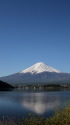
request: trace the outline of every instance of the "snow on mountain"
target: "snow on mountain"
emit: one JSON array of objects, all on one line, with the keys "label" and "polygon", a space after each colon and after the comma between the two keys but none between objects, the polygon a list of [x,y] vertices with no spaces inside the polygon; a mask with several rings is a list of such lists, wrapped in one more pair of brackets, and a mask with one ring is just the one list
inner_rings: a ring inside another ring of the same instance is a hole
[{"label": "snow on mountain", "polygon": [[28,84],[34,84],[39,83],[37,84],[41,83],[39,84],[44,83],[48,83],[48,85],[51,81],[53,84],[55,80],[56,84],[57,84],[57,81],[61,83],[64,82],[62,83],[66,82],[67,83],[68,82],[69,84],[70,80],[70,74],[66,73],[64,73],[53,68],[47,65],[42,62],[38,62],[40,63],[37,63],[34,65],[22,71],[8,76],[2,77],[0,77],[0,80],[4,81],[11,84],[12,85],[19,85],[23,84],[21,85]]},{"label": "snow on mountain", "polygon": [[34,65],[20,72],[21,73],[27,73],[36,74],[44,72],[52,72],[61,73],[61,71],[59,71],[47,65],[42,62],[38,62],[40,63],[37,63]]}]

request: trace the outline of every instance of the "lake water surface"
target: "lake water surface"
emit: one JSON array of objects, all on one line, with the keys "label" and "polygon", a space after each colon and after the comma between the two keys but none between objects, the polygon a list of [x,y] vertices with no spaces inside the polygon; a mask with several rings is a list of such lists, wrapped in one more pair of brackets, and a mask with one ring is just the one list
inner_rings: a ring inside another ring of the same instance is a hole
[{"label": "lake water surface", "polygon": [[68,105],[70,102],[70,91],[9,91],[3,92],[4,91],[0,92],[0,117],[16,117],[14,118],[23,117],[27,117],[29,113],[33,113],[40,116],[48,117],[52,115],[57,108],[62,108],[64,106]]}]

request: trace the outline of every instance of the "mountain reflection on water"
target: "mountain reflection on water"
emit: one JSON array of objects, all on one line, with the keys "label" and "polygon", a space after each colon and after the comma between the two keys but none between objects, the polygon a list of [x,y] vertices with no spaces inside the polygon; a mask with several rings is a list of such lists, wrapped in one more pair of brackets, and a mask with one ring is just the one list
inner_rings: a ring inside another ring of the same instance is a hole
[{"label": "mountain reflection on water", "polygon": [[28,114],[28,113],[32,112],[30,113],[34,113],[38,115],[46,116],[48,116],[46,117],[51,116],[55,109],[59,108],[58,107],[62,108],[61,107],[66,104],[66,101],[67,103],[69,99],[70,101],[70,91],[54,91],[50,92],[46,91],[47,92],[42,91],[36,92],[36,91],[34,92],[30,91],[32,92],[28,91],[11,91],[9,92],[0,92],[0,116],[10,116],[14,117],[12,116],[16,117],[25,116],[25,118]]},{"label": "mountain reflection on water", "polygon": [[60,99],[56,98],[57,97],[52,96],[52,98],[48,98],[50,97],[47,95],[44,94],[46,93],[33,93],[29,95],[28,94],[26,98],[24,98],[23,97],[22,106],[25,107],[38,114],[44,114],[42,113],[46,112],[50,110],[52,110],[58,105],[60,105]]}]

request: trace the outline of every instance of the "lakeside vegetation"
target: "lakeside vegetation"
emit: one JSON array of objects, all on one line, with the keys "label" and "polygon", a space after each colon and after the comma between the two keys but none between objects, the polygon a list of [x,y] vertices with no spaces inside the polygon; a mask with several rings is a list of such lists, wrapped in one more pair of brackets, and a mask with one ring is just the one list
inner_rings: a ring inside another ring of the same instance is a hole
[{"label": "lakeside vegetation", "polygon": [[55,112],[55,113],[52,117],[48,118],[38,117],[34,115],[33,114],[28,117],[28,118],[20,120],[21,119],[17,120],[12,120],[10,119],[7,121],[8,120],[4,121],[0,121],[0,125],[70,125],[70,107],[68,107],[66,108],[61,111],[57,110],[59,111]]},{"label": "lakeside vegetation", "polygon": [[27,90],[33,89],[34,90],[38,90],[36,89],[40,90],[44,90],[53,89],[51,90],[55,89],[59,89],[57,90],[62,89],[69,88],[70,90],[70,84],[31,84],[33,85],[29,84],[28,85],[26,84],[22,85],[19,85],[18,87],[18,85],[14,87],[17,88]]}]

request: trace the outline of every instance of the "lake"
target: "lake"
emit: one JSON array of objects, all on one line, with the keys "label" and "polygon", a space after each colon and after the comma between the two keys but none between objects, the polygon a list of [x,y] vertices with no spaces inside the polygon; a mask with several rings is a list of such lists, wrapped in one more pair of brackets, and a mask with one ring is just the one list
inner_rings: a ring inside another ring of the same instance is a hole
[{"label": "lake", "polygon": [[55,110],[58,110],[56,109],[61,108],[65,106],[69,105],[70,101],[70,91],[31,91],[33,90],[29,91],[19,90],[18,91],[16,90],[14,91],[0,91],[0,118],[7,117],[13,117],[18,118],[27,117],[29,113],[34,113],[35,115],[47,117],[52,116]]}]

